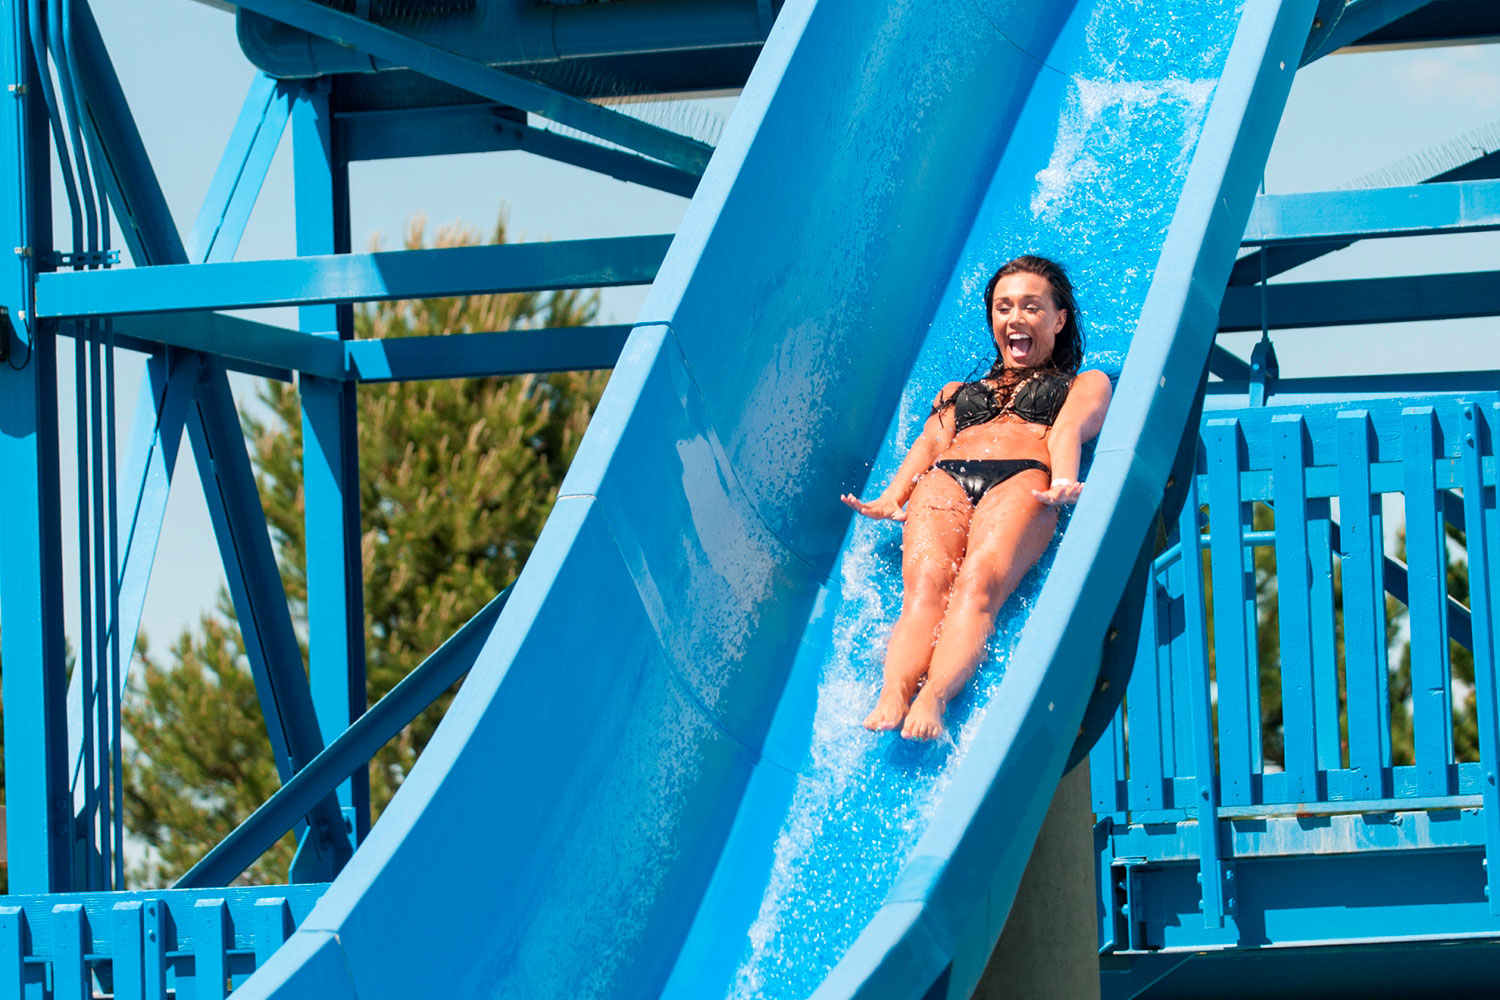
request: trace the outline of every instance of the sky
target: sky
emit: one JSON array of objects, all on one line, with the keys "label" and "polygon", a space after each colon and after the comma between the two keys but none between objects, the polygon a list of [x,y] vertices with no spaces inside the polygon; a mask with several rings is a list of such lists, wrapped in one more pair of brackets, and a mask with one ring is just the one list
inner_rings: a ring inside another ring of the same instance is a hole
[{"label": "sky", "polygon": [[[1265,174],[1265,190],[1274,193],[1329,190],[1500,121],[1500,45],[1330,56],[1298,72]],[[357,251],[377,244],[394,249],[413,218],[426,217],[430,228],[452,222],[488,233],[504,206],[513,238],[570,238],[673,232],[687,201],[517,152],[360,163],[351,169],[353,243]],[[255,70],[238,50],[232,15],[189,0],[93,0],[96,16],[180,230],[188,232]],[[1491,368],[1490,320],[1434,324],[1415,338],[1411,327],[1274,333],[1283,376]],[[142,628],[159,654],[212,603],[223,579],[204,502],[185,448],[148,597]],[[1458,237],[1404,239],[1361,244],[1289,273],[1288,281],[1489,269],[1500,254],[1500,233]],[[239,259],[293,256],[290,144],[284,141],[240,248]],[[644,298],[645,289],[616,289],[604,293],[601,322],[630,322]],[[124,441],[141,365],[125,353],[120,364],[120,440]],[[71,356],[66,346],[59,358],[66,412],[71,402]],[[1225,337],[1220,342],[1246,357],[1257,335]],[[76,638],[76,575],[67,585],[70,634]],[[710,113],[728,117],[735,101],[727,98],[704,102]],[[235,380],[236,396],[247,406],[255,391],[251,379]],[[255,318],[292,325],[289,310],[271,310]],[[77,545],[71,515],[64,515],[65,546]],[[65,413],[61,440],[72,441],[71,412]],[[64,497],[72,496],[72,468],[64,469]]]}]

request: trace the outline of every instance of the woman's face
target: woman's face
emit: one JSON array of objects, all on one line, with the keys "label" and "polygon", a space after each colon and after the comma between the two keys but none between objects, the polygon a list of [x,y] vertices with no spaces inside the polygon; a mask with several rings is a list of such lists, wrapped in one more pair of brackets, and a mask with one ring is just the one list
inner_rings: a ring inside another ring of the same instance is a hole
[{"label": "woman's face", "polygon": [[996,283],[993,294],[990,321],[1002,362],[1006,368],[1036,367],[1048,363],[1052,355],[1056,338],[1066,324],[1067,312],[1056,305],[1049,282],[1042,276],[1021,272],[1005,276]]}]

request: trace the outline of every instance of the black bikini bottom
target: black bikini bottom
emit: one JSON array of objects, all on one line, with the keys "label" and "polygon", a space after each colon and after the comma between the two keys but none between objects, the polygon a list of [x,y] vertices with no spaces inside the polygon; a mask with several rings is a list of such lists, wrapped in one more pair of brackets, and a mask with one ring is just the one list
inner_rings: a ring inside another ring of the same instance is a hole
[{"label": "black bikini bottom", "polygon": [[1009,460],[939,460],[934,466],[946,473],[965,490],[972,504],[976,506],[989,490],[1025,470],[1036,469],[1050,474],[1049,466],[1039,461],[1030,459],[1013,459]]}]

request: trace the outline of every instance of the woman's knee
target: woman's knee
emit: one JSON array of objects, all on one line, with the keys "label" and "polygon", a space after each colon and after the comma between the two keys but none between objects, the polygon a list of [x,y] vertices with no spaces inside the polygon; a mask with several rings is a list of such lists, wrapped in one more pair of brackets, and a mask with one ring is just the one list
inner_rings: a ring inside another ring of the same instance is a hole
[{"label": "woman's knee", "polygon": [[928,604],[945,602],[954,585],[958,570],[955,564],[946,564],[940,560],[931,560],[919,566],[908,569],[904,575],[904,585],[905,595],[907,603]]}]

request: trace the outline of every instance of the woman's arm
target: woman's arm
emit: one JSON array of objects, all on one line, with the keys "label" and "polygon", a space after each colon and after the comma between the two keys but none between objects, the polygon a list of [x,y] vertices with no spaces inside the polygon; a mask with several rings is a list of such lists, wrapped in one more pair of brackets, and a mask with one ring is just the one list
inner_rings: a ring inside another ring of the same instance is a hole
[{"label": "woman's arm", "polygon": [[904,508],[918,478],[930,468],[933,462],[952,442],[956,432],[952,419],[944,420],[947,410],[937,410],[945,400],[950,399],[960,386],[960,382],[949,382],[938,395],[933,405],[935,411],[927,420],[921,434],[914,443],[889,484],[877,499],[867,503],[848,493],[840,497],[844,503],[865,516],[902,521],[906,520]]},{"label": "woman's arm", "polygon": [[1078,479],[1082,444],[1096,436],[1101,428],[1111,397],[1111,385],[1108,377],[1101,371],[1085,371],[1076,377],[1062,408],[1048,436],[1049,462],[1053,478],[1051,487],[1045,491],[1031,491],[1035,498],[1049,505],[1077,502],[1083,485]]}]

